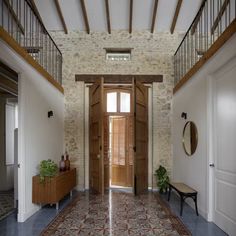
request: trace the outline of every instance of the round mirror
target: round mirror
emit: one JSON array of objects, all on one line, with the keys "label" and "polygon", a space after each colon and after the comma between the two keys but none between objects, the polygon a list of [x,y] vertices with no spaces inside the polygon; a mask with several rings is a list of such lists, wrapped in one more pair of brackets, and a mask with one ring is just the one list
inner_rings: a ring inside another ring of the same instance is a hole
[{"label": "round mirror", "polygon": [[183,145],[185,152],[188,156],[190,156],[194,154],[196,150],[198,142],[198,137],[197,128],[194,122],[190,121],[185,124],[183,132]]}]

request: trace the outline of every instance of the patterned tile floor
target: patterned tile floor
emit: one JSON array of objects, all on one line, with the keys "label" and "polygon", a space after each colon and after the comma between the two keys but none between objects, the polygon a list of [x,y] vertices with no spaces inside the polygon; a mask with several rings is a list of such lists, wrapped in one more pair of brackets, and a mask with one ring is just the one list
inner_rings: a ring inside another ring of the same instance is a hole
[{"label": "patterned tile floor", "polygon": [[14,211],[14,191],[12,190],[8,191],[0,191],[0,220],[1,220]]},{"label": "patterned tile floor", "polygon": [[[57,212],[54,207],[47,206],[43,208],[38,212],[31,217],[24,223],[17,223],[15,214],[10,215],[5,219],[0,222],[0,236],[35,236],[39,235],[44,228],[48,225],[50,221],[54,219],[55,217],[70,201],[69,197],[67,197],[61,201],[59,211]],[[193,236],[226,236],[226,234],[214,224],[206,222],[201,216],[197,217],[193,209],[186,204],[185,203],[183,215],[181,219],[183,222],[191,232]],[[179,199],[172,193],[170,204],[171,208],[175,214],[179,216]],[[166,201],[166,195],[162,196],[164,201]],[[77,194],[76,191],[73,196],[75,198]]]},{"label": "patterned tile floor", "polygon": [[160,197],[158,193],[148,192],[134,197],[132,193],[122,192],[116,190],[112,190],[104,195],[87,193],[80,193],[77,199],[74,200],[70,206],[57,217],[44,232],[42,235],[47,236],[51,235],[60,236],[71,235],[69,236],[86,235],[93,235],[98,236],[102,235],[123,236],[157,236],[155,235],[164,236],[176,236],[180,235],[185,236],[190,236],[190,232],[182,223],[177,216],[173,215],[169,208]]}]

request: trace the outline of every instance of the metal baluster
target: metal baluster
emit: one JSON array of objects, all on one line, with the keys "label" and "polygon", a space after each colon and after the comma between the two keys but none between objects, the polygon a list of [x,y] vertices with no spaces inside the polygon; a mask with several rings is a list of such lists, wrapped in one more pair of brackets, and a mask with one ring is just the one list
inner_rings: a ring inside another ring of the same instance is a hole
[{"label": "metal baluster", "polygon": [[210,1],[207,1],[206,3],[207,9],[206,13],[207,11],[207,16],[206,21],[207,19],[206,28],[207,41],[207,45],[206,50],[208,50],[209,46],[209,30],[208,26],[209,22],[209,5]]},{"label": "metal baluster", "polygon": [[[219,23],[219,28],[220,34],[221,36],[222,30],[222,16]],[[220,0],[220,6],[219,13],[222,6],[222,0]]]},{"label": "metal baluster", "polygon": [[8,33],[10,30],[10,13],[9,4],[7,4],[8,10]]},{"label": "metal baluster", "polygon": [[[21,0],[19,0],[19,18],[21,25],[22,23],[22,19],[21,16],[22,18],[21,13],[22,7]],[[19,32],[20,34],[20,45],[21,43],[21,32]]]},{"label": "metal baluster", "polygon": [[1,0],[2,2],[2,26],[4,29],[4,15],[3,17],[4,13],[4,5],[3,0]]},{"label": "metal baluster", "polygon": [[29,41],[28,30],[29,26],[28,28],[29,24],[28,20],[28,16],[27,3],[26,5],[26,31],[27,29],[26,34],[26,45],[24,46],[28,46],[29,45]]},{"label": "metal baluster", "polygon": [[[218,16],[219,12],[219,8],[220,0],[217,0],[217,11],[216,18]],[[217,40],[218,38],[220,33],[219,30],[220,30],[219,27],[219,22],[217,25]]]},{"label": "metal baluster", "polygon": [[[215,3],[214,5],[215,0],[213,0],[213,15],[211,28],[213,26],[215,18]],[[213,44],[215,41],[215,31],[212,32],[213,36]]]}]

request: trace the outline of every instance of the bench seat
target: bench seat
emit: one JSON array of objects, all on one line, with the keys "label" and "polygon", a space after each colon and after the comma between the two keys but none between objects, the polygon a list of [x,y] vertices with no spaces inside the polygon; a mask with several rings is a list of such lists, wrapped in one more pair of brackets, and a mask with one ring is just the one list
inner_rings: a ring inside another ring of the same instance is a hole
[{"label": "bench seat", "polygon": [[170,200],[171,192],[173,188],[180,196],[180,214],[182,217],[183,208],[183,204],[186,198],[190,198],[189,197],[193,199],[195,203],[195,206],[196,214],[199,215],[198,213],[197,200],[197,191],[187,185],[183,183],[179,183],[171,182],[169,184],[168,201]]}]

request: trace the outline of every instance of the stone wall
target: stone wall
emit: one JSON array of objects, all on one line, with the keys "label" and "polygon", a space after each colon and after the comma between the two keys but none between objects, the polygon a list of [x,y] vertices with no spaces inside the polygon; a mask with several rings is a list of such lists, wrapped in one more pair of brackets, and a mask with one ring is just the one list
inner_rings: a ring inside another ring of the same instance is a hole
[{"label": "stone wall", "polygon": [[[84,104],[85,98],[84,82],[75,82],[75,74],[162,74],[164,79],[163,83],[153,83],[153,114],[153,171],[157,168],[160,163],[167,167],[171,174],[172,162],[171,133],[171,106],[172,92],[174,80],[173,75],[173,57],[174,53],[177,48],[182,35],[165,33],[150,34],[150,31],[134,32],[131,35],[125,31],[115,31],[110,35],[105,32],[87,34],[83,32],[77,32],[73,31],[66,35],[62,32],[50,32],[63,54],[63,86],[65,90],[65,146],[70,154],[72,164],[78,168],[78,186],[81,190],[85,187],[84,183],[85,167],[85,141],[84,137],[85,133],[85,123],[84,116],[85,108]],[[109,62],[105,60],[105,52],[104,48],[132,48],[132,60],[127,62]]]}]

